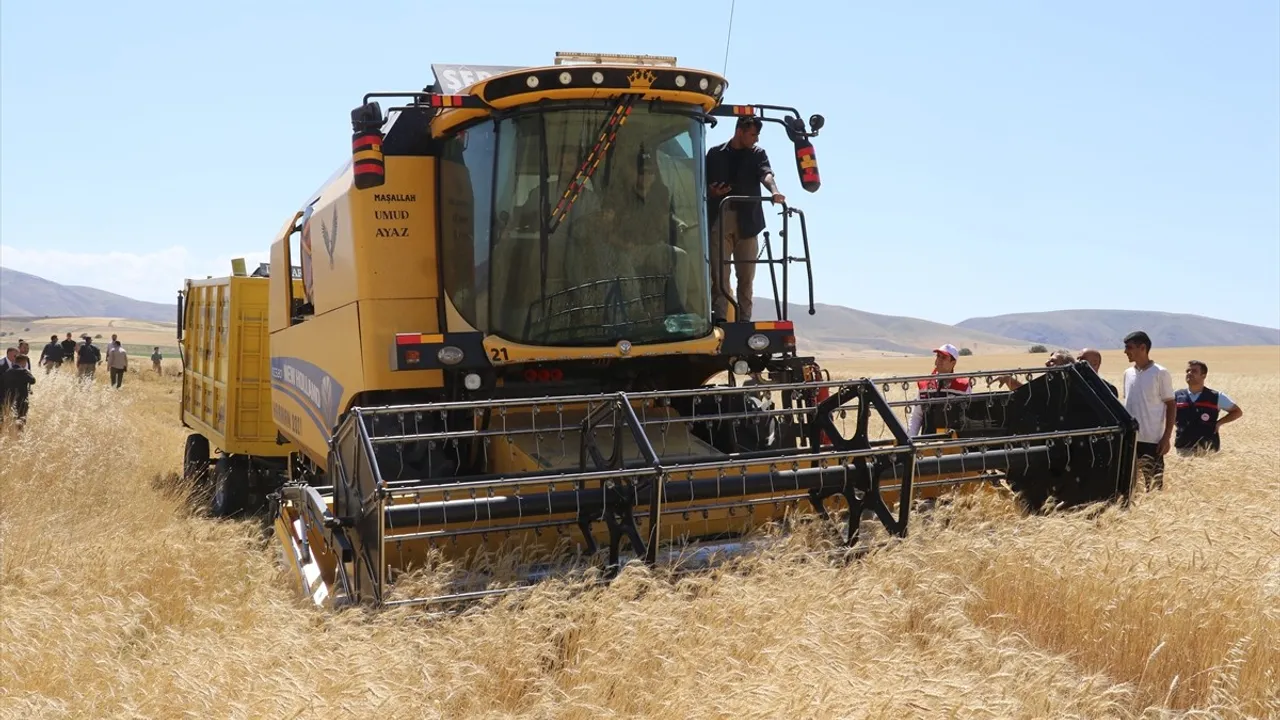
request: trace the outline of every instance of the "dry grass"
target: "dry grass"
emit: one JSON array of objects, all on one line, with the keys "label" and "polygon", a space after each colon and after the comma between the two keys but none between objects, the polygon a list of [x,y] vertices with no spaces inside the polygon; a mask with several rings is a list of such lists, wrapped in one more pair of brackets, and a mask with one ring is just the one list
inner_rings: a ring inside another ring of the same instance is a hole
[{"label": "dry grass", "polygon": [[[250,522],[216,522],[190,510],[176,479],[184,434],[176,422],[177,381],[144,373],[129,376],[122,390],[76,387],[65,374],[39,377],[29,423],[21,438],[0,438],[0,709],[4,717],[324,717],[343,710],[361,717],[1135,717],[1276,717],[1280,710],[1280,412],[1280,364],[1273,349],[1246,361],[1221,350],[1205,356],[1214,383],[1246,407],[1246,420],[1225,430],[1226,451],[1214,458],[1169,458],[1165,492],[1144,496],[1128,512],[1022,519],[993,498],[939,511],[951,522],[922,524],[903,545],[845,566],[819,553],[824,540],[798,536],[733,568],[676,582],[632,570],[608,588],[587,591],[550,584],[519,598],[452,617],[315,612],[291,596],[258,527]],[[919,372],[928,361],[904,360],[894,368],[841,364],[838,373]],[[1124,362],[1109,355],[1104,372],[1115,382]],[[1186,357],[1159,353],[1176,373]],[[974,356],[971,368],[994,362]]]}]

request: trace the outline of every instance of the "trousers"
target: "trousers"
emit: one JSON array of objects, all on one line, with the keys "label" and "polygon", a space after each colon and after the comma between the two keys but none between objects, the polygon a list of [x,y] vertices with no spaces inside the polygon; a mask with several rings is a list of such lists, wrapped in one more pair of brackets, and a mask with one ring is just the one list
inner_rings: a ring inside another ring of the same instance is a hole
[{"label": "trousers", "polygon": [[1158,452],[1158,444],[1137,442],[1136,470],[1143,484],[1143,489],[1147,491],[1154,489],[1163,490],[1163,478],[1165,466],[1164,459]]},{"label": "trousers", "polygon": [[756,269],[755,261],[759,252],[757,235],[742,237],[738,231],[737,216],[734,209],[726,208],[717,218],[710,229],[709,241],[712,270],[713,311],[722,317],[726,314],[728,302],[726,295],[730,280],[730,267],[726,260],[732,257],[736,280],[735,298],[738,308],[735,321],[742,322],[751,320],[753,307],[753,285]]}]

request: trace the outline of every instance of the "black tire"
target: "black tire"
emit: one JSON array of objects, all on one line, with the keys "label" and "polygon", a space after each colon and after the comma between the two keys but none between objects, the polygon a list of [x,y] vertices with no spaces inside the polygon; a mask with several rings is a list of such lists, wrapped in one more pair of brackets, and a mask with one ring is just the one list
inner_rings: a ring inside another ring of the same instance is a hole
[{"label": "black tire", "polygon": [[244,510],[248,500],[250,464],[247,457],[235,455],[222,455],[215,464],[213,472],[213,489],[210,505],[211,514],[216,517],[229,517]]},{"label": "black tire", "polygon": [[202,485],[208,480],[210,461],[210,446],[207,438],[198,434],[190,434],[186,439],[184,451],[183,479],[194,488]]}]

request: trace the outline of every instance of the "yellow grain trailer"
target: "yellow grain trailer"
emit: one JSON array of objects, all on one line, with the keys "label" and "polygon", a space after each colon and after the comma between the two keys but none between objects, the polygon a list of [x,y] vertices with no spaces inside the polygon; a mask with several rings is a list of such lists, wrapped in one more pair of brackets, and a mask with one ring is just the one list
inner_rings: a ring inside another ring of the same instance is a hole
[{"label": "yellow grain trailer", "polygon": [[217,516],[229,516],[261,502],[287,476],[287,459],[295,449],[280,435],[273,420],[271,408],[271,369],[268,326],[269,282],[266,266],[247,276],[240,261],[231,276],[187,280],[179,298],[178,335],[183,365],[181,423],[192,430],[185,443],[184,475],[197,485],[212,482],[211,513]]}]

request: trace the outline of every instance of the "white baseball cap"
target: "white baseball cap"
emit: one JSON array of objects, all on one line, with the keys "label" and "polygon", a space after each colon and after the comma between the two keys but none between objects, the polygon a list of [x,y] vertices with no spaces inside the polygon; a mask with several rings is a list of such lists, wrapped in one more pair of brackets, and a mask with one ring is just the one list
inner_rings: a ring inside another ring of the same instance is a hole
[{"label": "white baseball cap", "polygon": [[933,353],[941,353],[949,355],[953,360],[958,360],[959,352],[957,348],[953,345],[948,343],[941,346],[935,349]]}]

